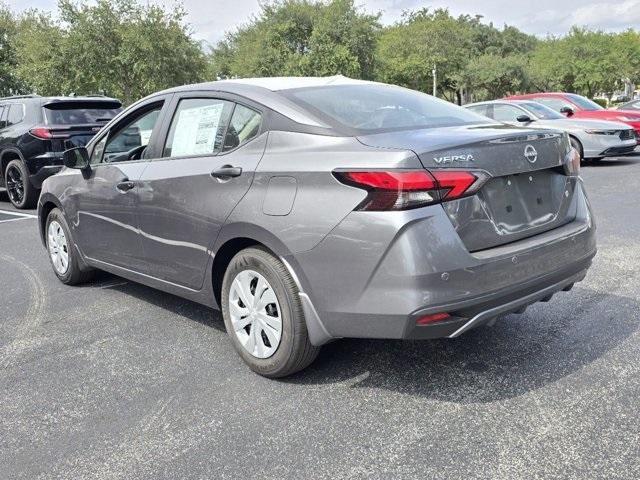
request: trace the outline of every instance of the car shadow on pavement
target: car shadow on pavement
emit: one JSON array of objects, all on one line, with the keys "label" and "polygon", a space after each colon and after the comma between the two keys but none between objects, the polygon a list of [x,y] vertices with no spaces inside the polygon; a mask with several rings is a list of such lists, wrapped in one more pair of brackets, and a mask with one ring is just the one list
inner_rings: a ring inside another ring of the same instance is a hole
[{"label": "car shadow on pavement", "polygon": [[633,164],[640,163],[640,157],[633,157],[632,156],[633,160],[629,159],[625,159],[617,158],[609,160],[610,159],[605,159],[597,161],[586,161],[581,164],[581,168],[604,167],[610,167],[631,165]]},{"label": "car shadow on pavement", "polygon": [[[465,404],[493,402],[515,397],[546,386],[585,368],[621,344],[640,327],[640,305],[635,299],[578,287],[569,294],[559,293],[550,302],[533,305],[523,315],[510,315],[501,319],[493,326],[472,330],[458,338],[427,341],[344,339],[325,345],[314,363],[306,369],[280,381],[299,385],[347,384],[352,388],[383,389],[437,400]],[[87,287],[113,289],[217,330],[220,335],[226,335],[221,313],[196,303],[102,272]]]},{"label": "car shadow on pavement", "polygon": [[316,361],[308,369],[283,381],[299,384],[318,384],[351,383],[352,388],[383,389],[443,401],[465,404],[493,402],[515,397],[546,386],[585,368],[625,341],[640,325],[640,305],[634,299],[577,288],[571,292],[573,298],[564,297],[563,308],[557,308],[561,297],[545,304],[533,305],[522,315],[510,315],[498,321],[495,326],[475,329],[458,338],[427,341],[341,340],[325,346]]}]

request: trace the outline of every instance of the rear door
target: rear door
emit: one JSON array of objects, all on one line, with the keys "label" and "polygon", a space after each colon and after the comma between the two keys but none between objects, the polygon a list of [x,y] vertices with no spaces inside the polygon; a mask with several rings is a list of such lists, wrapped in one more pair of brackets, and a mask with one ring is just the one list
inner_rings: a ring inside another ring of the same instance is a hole
[{"label": "rear door", "polygon": [[190,93],[175,96],[171,123],[167,122],[162,156],[150,162],[139,180],[139,218],[143,249],[149,265],[149,275],[192,289],[202,288],[207,263],[212,253],[210,249],[227,217],[252,184],[255,169],[263,154],[266,143],[266,134],[261,134],[262,111],[259,106],[227,96],[213,95],[209,92]]},{"label": "rear door", "polygon": [[142,253],[136,210],[137,206],[138,180],[151,158],[157,155],[154,141],[160,126],[163,111],[168,107],[169,97],[156,97],[134,109],[103,133],[94,145],[91,154],[91,169],[86,172],[75,172],[78,177],[67,193],[68,199],[67,211],[75,217],[72,221],[76,241],[84,254],[92,259],[138,272],[143,272],[146,266]]}]

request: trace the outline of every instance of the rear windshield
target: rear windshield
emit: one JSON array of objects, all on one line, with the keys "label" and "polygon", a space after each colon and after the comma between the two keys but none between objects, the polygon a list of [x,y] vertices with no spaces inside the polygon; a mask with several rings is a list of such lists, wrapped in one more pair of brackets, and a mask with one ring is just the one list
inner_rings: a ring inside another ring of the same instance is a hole
[{"label": "rear windshield", "polygon": [[385,131],[489,123],[488,119],[456,105],[416,91],[394,86],[378,84],[366,84],[362,85],[339,85],[286,90],[281,92],[290,99],[331,124],[350,129],[360,133],[375,133]]},{"label": "rear windshield", "polygon": [[46,104],[44,110],[47,124],[56,125],[80,125],[87,124],[106,123],[122,110],[120,102],[94,102],[88,103],[74,102]]},{"label": "rear windshield", "polygon": [[567,94],[567,97],[575,104],[584,110],[601,110],[604,108],[591,100],[582,96],[575,94]]}]

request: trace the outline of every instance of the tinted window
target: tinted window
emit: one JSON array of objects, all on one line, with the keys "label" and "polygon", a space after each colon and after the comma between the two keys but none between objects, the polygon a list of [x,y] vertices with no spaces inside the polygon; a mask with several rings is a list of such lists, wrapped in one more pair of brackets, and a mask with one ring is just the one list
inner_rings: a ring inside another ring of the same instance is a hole
[{"label": "tinted window", "polygon": [[47,124],[56,125],[76,125],[102,123],[106,123],[114,117],[120,112],[122,106],[117,102],[91,102],[87,103],[77,102],[61,102],[45,106],[44,110]]},{"label": "tinted window", "polygon": [[365,133],[370,133],[378,131],[487,123],[487,119],[461,107],[419,92],[395,86],[376,84],[364,84],[362,85],[342,85],[295,89],[281,92],[292,100],[332,124]]},{"label": "tinted window", "polygon": [[9,110],[7,122],[8,125],[13,125],[18,123],[22,121],[24,117],[24,106],[21,104],[13,104],[9,106]]},{"label": "tinted window", "polygon": [[565,117],[561,114],[546,106],[536,102],[528,102],[524,104],[524,107],[534,114],[538,119],[564,119]]},{"label": "tinted window", "polygon": [[604,108],[591,100],[585,97],[579,95],[573,94],[567,94],[567,95],[573,103],[579,107],[584,110],[601,110]]},{"label": "tinted window", "polygon": [[0,128],[2,128],[6,127],[6,120],[4,115],[5,113],[6,108],[4,105],[0,105]]},{"label": "tinted window", "polygon": [[261,115],[257,112],[241,105],[236,105],[226,134],[223,151],[227,151],[235,148],[249,140],[257,135],[259,131],[261,122]]},{"label": "tinted window", "polygon": [[497,121],[504,122],[517,122],[517,117],[521,115],[525,115],[527,113],[520,109],[511,105],[503,104],[493,104],[493,113],[492,118]]},{"label": "tinted window", "polygon": [[221,150],[222,142],[233,106],[231,102],[215,99],[185,99],[180,101],[172,121],[163,154],[164,157],[172,156],[174,157],[213,154]]},{"label": "tinted window", "polygon": [[481,115],[485,116],[489,116],[488,113],[488,106],[486,105],[473,105],[475,106],[464,107],[475,113]]},{"label": "tinted window", "polygon": [[[134,149],[148,145],[151,136],[154,130],[157,125],[157,121],[163,104],[157,104],[151,107],[145,107],[143,111],[135,112],[129,115],[115,132],[111,132],[104,146],[104,156],[95,158],[96,163],[107,162],[125,161],[131,159],[124,155]],[[99,142],[93,150],[97,155],[98,146],[103,142]],[[144,157],[144,154],[138,155]]]},{"label": "tinted window", "polygon": [[558,97],[537,97],[533,100],[543,105],[547,106],[555,111],[559,112],[563,107],[567,107],[575,109],[575,106],[563,99]]}]

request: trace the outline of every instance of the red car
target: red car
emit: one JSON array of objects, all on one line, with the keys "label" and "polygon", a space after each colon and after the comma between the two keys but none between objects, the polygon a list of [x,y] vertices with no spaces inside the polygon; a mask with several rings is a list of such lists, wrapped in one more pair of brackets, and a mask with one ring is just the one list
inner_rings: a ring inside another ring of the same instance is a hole
[{"label": "red car", "polygon": [[632,110],[607,110],[591,100],[585,97],[576,94],[568,93],[533,93],[529,94],[517,95],[506,97],[508,99],[524,99],[533,100],[549,107],[569,117],[615,121],[621,122],[631,126],[635,131],[640,144],[640,113]]}]

